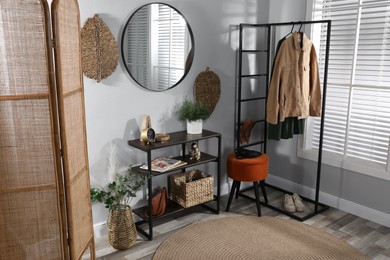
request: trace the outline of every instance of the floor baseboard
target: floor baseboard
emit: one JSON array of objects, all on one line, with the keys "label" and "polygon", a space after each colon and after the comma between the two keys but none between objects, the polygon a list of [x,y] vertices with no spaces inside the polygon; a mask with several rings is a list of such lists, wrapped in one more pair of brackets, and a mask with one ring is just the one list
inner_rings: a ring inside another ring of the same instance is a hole
[{"label": "floor baseboard", "polygon": [[[330,194],[326,193],[320,191],[319,196],[319,201],[324,204],[369,220],[380,224],[385,226],[390,227],[390,214],[385,213],[362,205],[356,203],[351,201],[346,200]],[[315,189],[307,187],[273,175],[269,175],[267,179],[267,183],[281,188],[289,191],[298,193],[304,197],[311,198],[311,199],[315,198]]]},{"label": "floor baseboard", "polygon": [[[380,211],[346,200],[327,193],[321,192],[320,190],[319,197],[320,202],[327,205],[341,210],[369,220],[380,224],[385,226],[390,227],[390,215]],[[293,192],[295,192],[305,197],[313,199],[315,196],[315,189],[307,187],[273,175],[268,175],[267,182],[268,183],[277,187]],[[107,235],[106,222],[100,222],[95,224],[94,225],[94,229],[95,239]],[[231,183],[225,183],[221,185],[221,195],[225,195],[229,193],[231,187]],[[221,209],[224,210],[224,205],[222,205]],[[244,189],[247,185],[243,185]]]},{"label": "floor baseboard", "polygon": [[107,229],[106,222],[101,222],[97,223],[93,225],[94,229],[94,234],[95,238],[99,238],[107,235]]}]

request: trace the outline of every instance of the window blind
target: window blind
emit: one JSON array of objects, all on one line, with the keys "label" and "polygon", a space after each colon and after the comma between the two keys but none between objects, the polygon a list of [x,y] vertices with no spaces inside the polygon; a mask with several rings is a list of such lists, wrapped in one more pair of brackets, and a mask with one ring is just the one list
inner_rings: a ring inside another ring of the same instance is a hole
[{"label": "window blind", "polygon": [[[390,0],[314,0],[313,13],[313,19],[332,20],[332,24],[328,72],[327,98],[324,128],[323,150],[344,161],[353,160],[358,163],[375,165],[385,170],[387,169],[389,154],[390,124]],[[318,38],[317,48],[321,77],[324,73],[326,38],[326,24],[318,30],[313,30],[312,34],[314,38]],[[308,129],[312,148],[319,148],[320,119],[315,117],[312,129]]]},{"label": "window blind", "polygon": [[130,74],[134,76],[138,83],[144,86],[150,86],[151,82],[150,81],[150,72],[149,67],[151,54],[150,53],[150,21],[150,12],[148,8],[142,8],[136,12],[132,20],[127,29],[127,36],[128,34],[127,42],[128,46],[127,55],[127,66],[130,70]]},{"label": "window blind", "polygon": [[159,5],[157,20],[153,21],[157,23],[158,31],[158,60],[155,66],[158,80],[157,84],[159,88],[165,89],[168,86],[172,86],[180,80],[183,74],[184,69],[186,38],[186,23],[183,17],[173,9],[163,5]]}]

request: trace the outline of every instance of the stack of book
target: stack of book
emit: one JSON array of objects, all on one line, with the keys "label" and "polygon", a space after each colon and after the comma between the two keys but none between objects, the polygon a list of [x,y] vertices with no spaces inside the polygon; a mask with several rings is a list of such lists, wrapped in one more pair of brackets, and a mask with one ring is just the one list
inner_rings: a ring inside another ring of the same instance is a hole
[{"label": "stack of book", "polygon": [[[155,158],[151,163],[152,171],[163,172],[182,166],[187,164],[187,162],[171,158],[165,157]],[[141,169],[148,170],[148,166],[147,163],[140,166]]]}]

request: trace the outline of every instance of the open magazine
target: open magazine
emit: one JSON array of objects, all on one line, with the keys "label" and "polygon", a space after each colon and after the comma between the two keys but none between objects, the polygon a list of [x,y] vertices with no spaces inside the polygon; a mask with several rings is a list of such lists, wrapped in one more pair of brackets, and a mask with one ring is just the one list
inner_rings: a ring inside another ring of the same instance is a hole
[{"label": "open magazine", "polygon": [[[183,165],[187,164],[187,162],[171,158],[165,157],[155,158],[151,163],[152,171],[163,172],[179,167]],[[148,165],[146,164],[144,164],[139,167],[142,169],[148,170]]]}]

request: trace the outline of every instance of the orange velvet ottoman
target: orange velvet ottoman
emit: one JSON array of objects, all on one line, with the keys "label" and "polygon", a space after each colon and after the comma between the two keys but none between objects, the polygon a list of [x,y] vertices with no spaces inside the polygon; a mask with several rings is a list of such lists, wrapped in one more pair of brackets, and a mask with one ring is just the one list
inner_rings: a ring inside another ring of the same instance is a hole
[{"label": "orange velvet ottoman", "polygon": [[269,158],[267,154],[263,154],[260,156],[253,158],[238,159],[234,153],[229,153],[227,161],[227,174],[233,181],[226,210],[228,212],[230,208],[230,205],[235,192],[236,194],[236,198],[238,198],[240,187],[241,182],[253,182],[254,190],[256,201],[258,216],[261,216],[260,202],[259,187],[259,183],[266,203],[268,202],[265,189],[265,180],[268,175],[268,164]]}]

